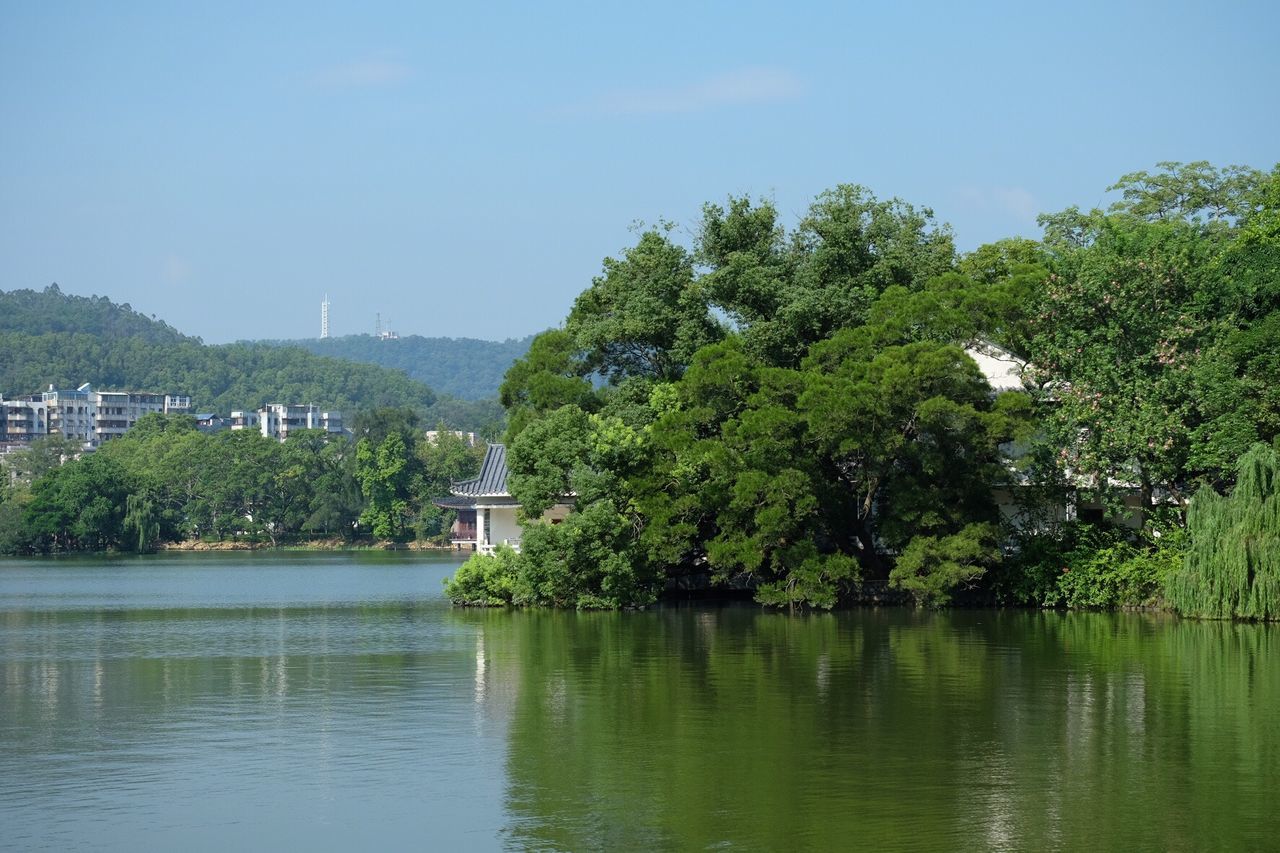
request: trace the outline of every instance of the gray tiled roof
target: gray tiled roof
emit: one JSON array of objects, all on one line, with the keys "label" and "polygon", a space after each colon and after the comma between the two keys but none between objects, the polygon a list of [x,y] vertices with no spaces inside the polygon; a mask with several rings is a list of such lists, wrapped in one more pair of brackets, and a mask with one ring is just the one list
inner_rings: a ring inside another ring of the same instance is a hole
[{"label": "gray tiled roof", "polygon": [[473,479],[453,483],[450,490],[453,495],[475,497],[509,496],[506,484],[507,477],[506,450],[504,444],[489,444],[479,476]]}]

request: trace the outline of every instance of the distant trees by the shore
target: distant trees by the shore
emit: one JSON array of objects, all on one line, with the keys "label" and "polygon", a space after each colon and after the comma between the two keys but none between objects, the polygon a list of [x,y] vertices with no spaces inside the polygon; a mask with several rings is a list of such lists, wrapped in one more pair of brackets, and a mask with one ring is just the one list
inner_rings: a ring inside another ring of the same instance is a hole
[{"label": "distant trees by the shore", "polygon": [[[148,551],[162,543],[194,538],[217,540],[247,538],[276,543],[311,538],[426,540],[446,534],[452,519],[429,500],[447,492],[449,481],[475,474],[482,452],[451,432],[442,431],[434,442],[427,441],[413,410],[382,410],[356,417],[356,441],[314,430],[294,432],[283,444],[252,430],[199,433],[188,416],[155,414],[144,416],[128,434],[80,457],[75,446],[57,437],[38,440],[29,449],[9,455],[0,484],[0,554],[117,550]],[[393,468],[396,488],[392,501],[372,485],[386,479]]]}]

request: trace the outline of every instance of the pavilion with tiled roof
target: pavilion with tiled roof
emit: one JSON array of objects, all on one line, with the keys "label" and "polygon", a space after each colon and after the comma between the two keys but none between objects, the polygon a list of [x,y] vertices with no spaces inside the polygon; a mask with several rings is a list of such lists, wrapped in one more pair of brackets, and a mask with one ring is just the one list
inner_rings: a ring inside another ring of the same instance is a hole
[{"label": "pavilion with tiled roof", "polygon": [[[517,515],[520,505],[510,494],[507,487],[508,470],[505,444],[489,444],[478,477],[451,483],[450,496],[434,500],[435,505],[456,511],[458,515],[452,531],[451,542],[458,548],[469,548],[484,553],[492,553],[497,546],[506,545],[519,551],[521,535],[521,525]],[[567,514],[570,504],[558,504],[544,514],[544,520],[557,524]]]}]

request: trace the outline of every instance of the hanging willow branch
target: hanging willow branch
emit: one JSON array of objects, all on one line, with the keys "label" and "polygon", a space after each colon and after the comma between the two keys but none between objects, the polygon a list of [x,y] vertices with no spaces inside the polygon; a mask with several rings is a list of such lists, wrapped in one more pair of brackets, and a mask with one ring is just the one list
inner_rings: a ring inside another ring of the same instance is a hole
[{"label": "hanging willow branch", "polygon": [[1166,592],[1173,607],[1181,614],[1205,618],[1232,618],[1262,620],[1280,620],[1280,454],[1266,445],[1256,444],[1237,462],[1237,485],[1228,498],[1206,488],[1197,493],[1188,510],[1189,550],[1181,569],[1170,576]]}]

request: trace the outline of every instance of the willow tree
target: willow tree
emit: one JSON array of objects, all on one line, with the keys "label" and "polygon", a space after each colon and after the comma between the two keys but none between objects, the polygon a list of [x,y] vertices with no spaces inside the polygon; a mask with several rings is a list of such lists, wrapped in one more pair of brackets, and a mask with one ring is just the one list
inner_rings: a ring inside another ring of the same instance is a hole
[{"label": "willow tree", "polygon": [[1257,443],[1238,462],[1236,487],[1227,498],[1206,487],[1197,493],[1188,510],[1190,548],[1181,570],[1173,573],[1168,580],[1167,595],[1174,608],[1182,614],[1207,618],[1280,619],[1280,454],[1274,449]]}]

